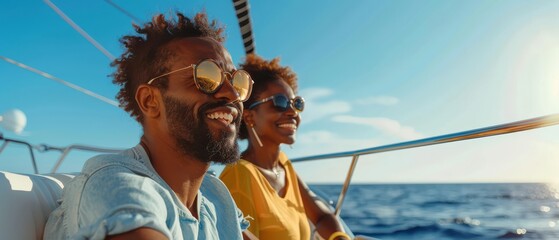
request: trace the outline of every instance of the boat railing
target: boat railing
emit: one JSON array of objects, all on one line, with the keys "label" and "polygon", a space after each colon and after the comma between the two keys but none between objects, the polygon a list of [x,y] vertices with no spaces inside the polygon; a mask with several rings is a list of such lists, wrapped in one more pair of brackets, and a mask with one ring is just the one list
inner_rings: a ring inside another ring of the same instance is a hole
[{"label": "boat railing", "polygon": [[[535,129],[559,124],[559,113],[503,124],[454,133],[438,136],[415,140],[380,146],[352,151],[324,154],[291,159],[293,163],[326,159],[348,157],[352,157],[351,164],[335,207],[335,215],[340,216],[341,207],[343,203],[353,176],[359,157],[365,155],[407,149],[473,139],[493,136]],[[106,153],[115,153],[123,150],[121,149],[104,148],[75,144],[64,147],[57,147],[44,144],[38,145],[33,145],[25,141],[14,139],[4,137],[0,131],[0,141],[4,141],[0,147],[0,155],[9,143],[13,143],[25,145],[29,150],[35,174],[39,174],[33,149],[40,152],[53,151],[60,151],[61,155],[51,170],[51,173],[55,173],[68,155],[70,151],[75,150]]]},{"label": "boat railing", "polygon": [[559,113],[503,124],[449,134],[410,141],[351,151],[317,155],[291,159],[293,163],[299,162],[319,160],[329,159],[333,158],[352,157],[351,164],[335,207],[335,214],[339,216],[343,202],[352,179],[354,171],[360,156],[385,152],[414,148],[426,146],[460,141],[493,136],[523,131],[555,125],[559,124]]},{"label": "boat railing", "polygon": [[61,156],[59,158],[53,167],[51,171],[51,173],[56,173],[56,172],[70,151],[74,150],[78,150],[94,152],[103,153],[115,153],[120,152],[123,150],[121,149],[115,149],[105,148],[95,147],[83,145],[74,144],[63,148],[57,148],[53,150],[58,150],[62,152]]},{"label": "boat railing", "polygon": [[122,151],[122,149],[103,148],[99,147],[89,146],[85,145],[75,144],[64,147],[60,147],[48,145],[47,144],[33,145],[25,141],[9,138],[4,137],[0,131],[0,141],[4,141],[0,147],[0,155],[10,142],[11,143],[25,145],[29,150],[34,171],[35,174],[39,174],[35,157],[34,153],[34,149],[40,152],[55,151],[61,152],[61,154],[57,161],[51,170],[51,173],[55,173],[69,153],[73,150],[77,150],[93,152],[102,153],[114,153]]},{"label": "boat railing", "polygon": [[5,138],[1,132],[0,133],[0,140],[4,141],[0,147],[0,154],[1,154],[3,150],[7,147],[9,143],[14,143],[24,145],[27,147],[30,153],[31,159],[35,174],[38,174],[38,170],[37,166],[33,149],[34,146],[29,143],[25,141],[15,139]]}]

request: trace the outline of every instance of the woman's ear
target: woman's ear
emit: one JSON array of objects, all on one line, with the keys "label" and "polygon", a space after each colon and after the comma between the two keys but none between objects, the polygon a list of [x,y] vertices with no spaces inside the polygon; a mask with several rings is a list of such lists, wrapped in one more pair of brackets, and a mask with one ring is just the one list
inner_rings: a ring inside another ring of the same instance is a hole
[{"label": "woman's ear", "polygon": [[250,126],[254,124],[254,120],[253,111],[245,109],[243,112],[242,117],[243,120],[247,126]]},{"label": "woman's ear", "polygon": [[143,84],[141,84],[136,91],[135,98],[137,104],[139,108],[142,112],[145,118],[155,118],[160,115],[162,106],[160,101],[161,97],[160,92],[157,88],[153,87]]}]

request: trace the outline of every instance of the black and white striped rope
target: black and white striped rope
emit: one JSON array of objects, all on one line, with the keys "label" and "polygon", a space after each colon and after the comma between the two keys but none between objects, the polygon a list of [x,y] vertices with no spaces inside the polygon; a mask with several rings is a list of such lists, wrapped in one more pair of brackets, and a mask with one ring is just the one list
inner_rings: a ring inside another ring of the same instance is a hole
[{"label": "black and white striped rope", "polygon": [[233,0],[233,2],[240,28],[246,55],[255,52],[255,47],[252,28],[251,23],[249,11],[250,7],[249,8],[248,0]]}]

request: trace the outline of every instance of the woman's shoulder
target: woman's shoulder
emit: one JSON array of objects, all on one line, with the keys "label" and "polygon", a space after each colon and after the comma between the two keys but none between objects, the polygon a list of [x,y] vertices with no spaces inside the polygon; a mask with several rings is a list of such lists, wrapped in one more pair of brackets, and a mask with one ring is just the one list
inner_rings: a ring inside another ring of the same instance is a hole
[{"label": "woman's shoulder", "polygon": [[254,166],[249,161],[242,159],[240,159],[240,160],[234,163],[228,164],[226,166],[220,175],[220,179],[228,175],[235,174],[245,174],[250,173],[254,171]]},{"label": "woman's shoulder", "polygon": [[231,192],[237,192],[239,191],[244,192],[249,191],[252,185],[258,183],[257,171],[253,165],[249,162],[245,160],[240,160],[236,163],[227,165],[221,173],[219,177],[222,182],[228,187]]},{"label": "woman's shoulder", "polygon": [[229,164],[226,165],[225,169],[243,170],[253,169],[252,163],[249,162],[249,161],[242,159],[241,159],[236,162]]}]

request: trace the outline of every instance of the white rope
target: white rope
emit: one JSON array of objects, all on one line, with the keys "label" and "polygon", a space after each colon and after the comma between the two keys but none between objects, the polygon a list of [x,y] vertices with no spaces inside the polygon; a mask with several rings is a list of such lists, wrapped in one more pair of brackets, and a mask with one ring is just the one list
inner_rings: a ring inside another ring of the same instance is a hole
[{"label": "white rope", "polygon": [[48,0],[44,0],[45,3],[50,7],[65,21],[92,44],[106,56],[112,61],[116,58],[109,52],[100,44],[96,41],[86,32],[75,23],[67,16],[58,7]]},{"label": "white rope", "polygon": [[123,8],[116,4],[110,0],[105,0],[105,2],[109,3],[111,5],[115,8],[129,17],[133,19],[133,23],[137,25],[141,23],[142,22],[141,20],[130,13]]},{"label": "white rope", "polygon": [[107,98],[91,91],[71,83],[56,77],[52,75],[42,71],[36,69],[8,58],[1,56],[0,55],[0,59],[15,65],[19,67],[38,74],[44,77],[55,81],[73,89],[81,92],[90,96],[117,107],[119,107],[119,104],[115,101]]}]

